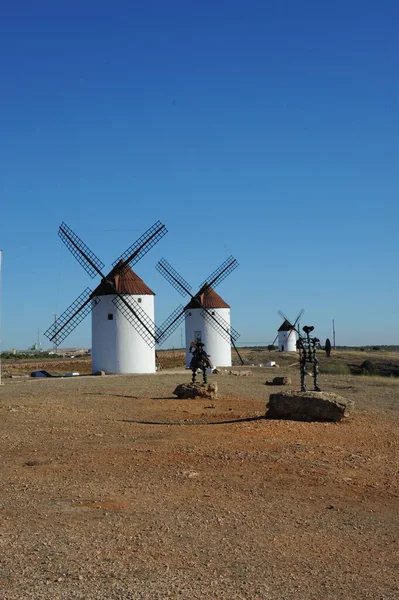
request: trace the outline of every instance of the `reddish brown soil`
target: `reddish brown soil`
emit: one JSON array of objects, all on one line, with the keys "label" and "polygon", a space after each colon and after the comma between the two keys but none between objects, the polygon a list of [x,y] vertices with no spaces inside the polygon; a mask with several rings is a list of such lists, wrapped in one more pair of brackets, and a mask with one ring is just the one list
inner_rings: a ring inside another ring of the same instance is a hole
[{"label": "reddish brown soil", "polygon": [[[34,379],[6,379],[0,389],[2,492],[0,599],[152,599],[176,598],[210,600],[218,599],[305,600],[369,600],[399,598],[398,561],[398,433],[399,379],[328,375],[321,375],[321,387],[354,399],[356,411],[342,423],[305,423],[263,420],[265,401],[274,388],[264,385],[277,371],[254,366],[251,378],[222,374],[209,379],[218,383],[220,399],[178,401],[172,393],[176,385],[190,379],[188,371],[162,371],[154,375]],[[277,374],[293,378],[292,390],[298,388],[298,372],[284,359]],[[63,371],[80,370],[75,363],[64,363]]]}]

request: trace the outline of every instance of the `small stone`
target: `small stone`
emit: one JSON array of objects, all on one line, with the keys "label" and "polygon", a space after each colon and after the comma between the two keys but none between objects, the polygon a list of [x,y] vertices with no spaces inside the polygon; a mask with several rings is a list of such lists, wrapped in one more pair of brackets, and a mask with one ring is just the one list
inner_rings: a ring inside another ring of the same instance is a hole
[{"label": "small stone", "polygon": [[[252,371],[242,371],[230,370],[229,373],[230,375],[239,376],[252,376]],[[253,364],[252,366],[254,366]]]}]

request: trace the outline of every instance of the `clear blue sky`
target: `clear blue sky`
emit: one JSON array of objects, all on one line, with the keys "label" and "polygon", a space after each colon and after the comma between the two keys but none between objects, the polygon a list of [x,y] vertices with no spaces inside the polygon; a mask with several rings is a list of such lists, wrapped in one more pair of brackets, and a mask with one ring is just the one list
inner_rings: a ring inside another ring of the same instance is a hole
[{"label": "clear blue sky", "polygon": [[[2,348],[26,348],[37,340],[38,328],[43,346],[50,347],[42,332],[87,286],[96,286],[57,237],[58,225],[64,220],[108,265],[158,218],[170,231],[135,268],[156,294],[156,320],[160,324],[182,299],[153,268],[163,256],[195,287],[231,253],[241,265],[216,289],[232,307],[232,324],[241,334],[241,342],[271,343],[281,322],[278,308],[294,318],[301,307],[305,308],[303,323],[314,324],[319,338],[332,337],[331,322],[335,318],[338,344],[399,344],[398,209],[398,1],[308,1],[220,0],[70,1],[17,1],[3,5],[0,26],[0,246],[3,250],[2,291]],[[91,346],[89,317],[65,341],[65,346]],[[180,346],[181,333],[179,329],[168,344]]]}]

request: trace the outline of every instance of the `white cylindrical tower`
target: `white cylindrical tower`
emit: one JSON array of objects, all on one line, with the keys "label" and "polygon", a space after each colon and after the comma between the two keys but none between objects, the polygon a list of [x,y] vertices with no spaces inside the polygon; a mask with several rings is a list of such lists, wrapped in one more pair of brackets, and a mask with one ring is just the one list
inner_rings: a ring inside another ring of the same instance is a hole
[{"label": "white cylindrical tower", "polygon": [[[140,333],[115,305],[113,301],[116,297],[115,291],[109,283],[104,281],[93,291],[92,298],[97,297],[100,301],[92,311],[92,369],[93,373],[101,370],[110,373],[124,374],[133,373],[152,373],[156,372],[155,357],[155,346],[148,345],[144,337],[149,335],[147,331]],[[154,293],[129,267],[125,267],[122,272],[111,278],[116,290],[133,308],[140,307],[135,311],[140,314],[140,308],[154,324]],[[148,326],[150,332],[155,333],[152,326]],[[134,315],[131,315],[131,319],[135,319]]]},{"label": "white cylindrical tower", "polygon": [[297,340],[296,336],[296,332],[292,325],[287,321],[285,320],[278,330],[278,347],[279,351],[292,352],[296,352],[296,342]]},{"label": "white cylindrical tower", "polygon": [[[230,306],[211,288],[206,288],[206,292],[200,293],[196,296],[200,302],[200,307],[194,299],[185,307],[186,315],[185,323],[186,345],[186,366],[188,367],[191,360],[190,343],[200,341],[204,344],[204,349],[210,357],[213,367],[228,367],[232,365],[231,350],[231,343],[229,339],[226,339],[227,335],[222,335],[218,326],[212,318],[213,315],[225,328],[230,329]],[[210,315],[205,318],[201,313],[205,307]]]}]

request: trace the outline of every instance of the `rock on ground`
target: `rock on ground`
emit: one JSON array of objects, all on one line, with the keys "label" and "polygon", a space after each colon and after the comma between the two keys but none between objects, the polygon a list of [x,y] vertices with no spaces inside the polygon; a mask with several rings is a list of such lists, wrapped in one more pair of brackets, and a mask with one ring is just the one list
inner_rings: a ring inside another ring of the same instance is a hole
[{"label": "rock on ground", "polygon": [[266,385],[288,385],[292,383],[292,381],[290,377],[286,377],[278,376],[279,377],[274,377],[272,381],[266,381]]},{"label": "rock on ground", "polygon": [[246,370],[248,371],[244,371],[230,370],[229,373],[230,375],[239,376],[252,376],[252,371]]},{"label": "rock on ground", "polygon": [[191,398],[202,397],[206,398],[213,399],[217,398],[217,383],[195,383],[193,384],[181,384],[177,386],[173,392],[179,398],[185,399],[186,398]]},{"label": "rock on ground", "polygon": [[52,377],[52,376],[48,371],[42,370],[38,370],[31,372],[30,376],[33,377]]},{"label": "rock on ground", "polygon": [[288,419],[302,421],[339,421],[345,417],[347,417],[354,407],[353,401],[344,398],[334,393],[328,392],[294,392],[290,391],[271,394],[267,406],[266,417],[273,419]]}]

